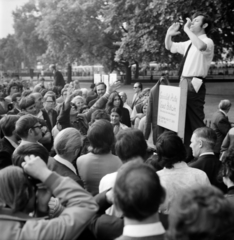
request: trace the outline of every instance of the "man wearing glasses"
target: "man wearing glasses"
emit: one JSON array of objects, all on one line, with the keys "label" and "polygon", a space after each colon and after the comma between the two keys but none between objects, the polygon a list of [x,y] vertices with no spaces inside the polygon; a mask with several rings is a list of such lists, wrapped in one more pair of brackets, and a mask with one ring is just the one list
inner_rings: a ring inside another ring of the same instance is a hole
[{"label": "man wearing glasses", "polygon": [[41,144],[38,142],[42,137],[42,132],[41,128],[43,127],[38,118],[34,116],[27,114],[29,115],[24,115],[20,117],[17,121],[15,126],[15,130],[17,134],[21,139],[21,141],[20,145],[22,145],[28,143],[36,143]]},{"label": "man wearing glasses", "polygon": [[132,104],[131,108],[133,109],[136,104],[137,106],[138,101],[140,100],[139,96],[143,88],[142,84],[138,82],[135,83],[133,88],[135,93],[133,97]]}]

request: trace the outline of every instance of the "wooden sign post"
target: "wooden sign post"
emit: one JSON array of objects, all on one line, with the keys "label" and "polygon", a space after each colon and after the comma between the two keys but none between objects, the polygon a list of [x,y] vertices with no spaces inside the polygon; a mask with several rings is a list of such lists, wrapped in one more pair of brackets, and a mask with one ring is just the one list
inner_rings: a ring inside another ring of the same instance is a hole
[{"label": "wooden sign post", "polygon": [[164,85],[160,85],[159,89],[158,112],[157,124],[162,127],[168,129],[172,131],[177,132],[178,136],[182,138],[184,141],[185,125],[186,110],[187,100],[187,88],[188,88],[186,80],[182,80],[180,84],[180,87],[176,87]]}]

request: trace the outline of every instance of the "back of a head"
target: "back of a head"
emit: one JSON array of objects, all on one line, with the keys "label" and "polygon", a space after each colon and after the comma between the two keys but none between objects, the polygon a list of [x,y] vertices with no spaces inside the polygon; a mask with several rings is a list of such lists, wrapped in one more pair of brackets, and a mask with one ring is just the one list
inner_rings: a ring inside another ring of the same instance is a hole
[{"label": "back of a head", "polygon": [[119,171],[117,177],[114,188],[114,202],[118,210],[119,210],[123,213],[124,217],[135,220],[140,221],[144,220],[153,215],[157,212],[160,204],[164,201],[165,197],[165,192],[161,184],[158,176],[153,168],[147,164],[143,163],[139,160],[134,160],[136,161],[131,161],[123,165]]},{"label": "back of a head", "polygon": [[233,229],[234,224],[233,211],[234,209],[232,204],[226,199],[221,191],[213,186],[198,186],[188,191],[184,192],[181,197],[172,203],[172,205],[169,217],[169,222],[168,239],[179,240],[193,240],[197,239],[201,240],[214,239],[223,239],[227,240],[228,230]]},{"label": "back of a head", "polygon": [[169,168],[173,168],[174,164],[185,160],[186,156],[186,150],[181,138],[175,133],[169,131],[162,134],[161,134],[157,140],[156,145],[156,151],[159,157],[159,161],[163,168],[164,167]]},{"label": "back of a head", "polygon": [[110,117],[105,110],[101,109],[98,109],[94,111],[91,116],[91,120],[90,122],[91,124],[95,122],[96,120],[103,119],[110,121]]},{"label": "back of a head", "polygon": [[33,105],[34,103],[35,105],[35,100],[30,94],[29,96],[23,97],[21,99],[19,103],[19,106],[21,110],[27,110],[25,109]]},{"label": "back of a head", "polygon": [[112,125],[109,121],[102,119],[98,120],[96,120],[90,127],[87,135],[90,142],[92,148],[92,152],[95,154],[105,154],[110,152],[115,140],[115,138]]},{"label": "back of a head", "polygon": [[48,163],[49,153],[46,148],[41,145],[42,144],[34,143],[27,143],[17,147],[13,153],[12,157],[12,161],[13,165],[20,167],[21,167],[21,165],[25,160],[24,161],[25,156],[31,156],[29,155],[39,156],[46,164]]},{"label": "back of a head", "polygon": [[15,127],[16,123],[20,117],[21,116],[13,115],[5,115],[0,121],[0,126],[2,131],[4,135],[4,136],[8,137],[12,136],[15,130]]},{"label": "back of a head", "polygon": [[132,159],[132,158],[141,157],[143,160],[146,155],[147,149],[147,144],[144,137],[143,132],[137,129],[126,129],[126,130],[119,132],[116,137],[115,151],[118,157],[124,162],[125,162]]},{"label": "back of a head", "polygon": [[24,115],[19,118],[16,123],[15,130],[17,134],[20,138],[26,138],[28,135],[28,130],[33,127],[34,127],[37,122],[38,124],[38,120],[35,116],[28,114],[26,115]]},{"label": "back of a head", "polygon": [[224,99],[225,100],[221,100],[218,106],[218,108],[224,111],[229,111],[230,107],[231,109],[231,104],[230,100]]},{"label": "back of a head", "polygon": [[83,143],[82,136],[80,132],[77,129],[73,128],[69,127],[71,128],[67,128],[59,132],[55,138],[54,143],[54,148],[57,154],[61,156],[65,156],[68,154],[74,153],[82,147]]},{"label": "back of a head", "polygon": [[208,127],[200,127],[202,128],[198,128],[192,133],[197,137],[195,138],[200,138],[202,141],[204,145],[204,147],[208,148],[212,150],[214,149],[216,143],[217,137],[217,136],[214,130]]},{"label": "back of a head", "polygon": [[10,166],[5,168],[0,171],[0,208],[5,206],[6,205],[14,212],[12,213],[23,211],[26,207],[30,198],[33,196],[33,188],[21,168],[14,166]]}]

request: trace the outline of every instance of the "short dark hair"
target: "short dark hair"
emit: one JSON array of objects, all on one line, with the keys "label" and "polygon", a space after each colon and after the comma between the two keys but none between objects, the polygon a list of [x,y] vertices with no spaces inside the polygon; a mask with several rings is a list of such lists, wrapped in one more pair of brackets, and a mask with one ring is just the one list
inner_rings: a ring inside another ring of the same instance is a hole
[{"label": "short dark hair", "polygon": [[234,239],[232,238],[226,238],[225,234],[229,234],[227,230],[233,230],[233,206],[223,194],[220,190],[213,186],[207,186],[197,186],[183,193],[180,198],[173,202],[172,205],[169,216],[169,223],[170,221],[168,232],[167,230],[168,239],[180,240],[181,239],[197,239],[201,240],[212,239],[226,239]]},{"label": "short dark hair", "polygon": [[134,83],[139,85],[138,86],[141,90],[142,92],[143,87],[142,83],[138,82]]},{"label": "short dark hair", "polygon": [[96,120],[103,119],[110,121],[110,117],[105,110],[101,109],[98,109],[94,111],[91,116],[91,120],[90,122],[91,124],[95,122]]},{"label": "short dark hair", "polygon": [[1,129],[4,135],[5,136],[9,137],[13,135],[14,130],[15,132],[15,127],[16,123],[20,117],[21,116],[15,115],[5,115],[0,121],[0,123]]},{"label": "short dark hair", "polygon": [[114,202],[117,208],[122,211],[123,215],[128,218],[137,220],[141,221],[151,216],[157,212],[160,204],[164,201],[165,197],[165,192],[162,186],[161,186],[159,178],[153,167],[138,160],[134,160],[136,161],[131,161],[123,165],[118,173],[114,188]]},{"label": "short dark hair", "polygon": [[156,151],[159,157],[159,161],[163,168],[164,167],[169,168],[173,168],[173,165],[178,162],[184,161],[186,158],[186,150],[181,138],[175,133],[170,131],[169,131],[162,133],[157,140],[156,145]]},{"label": "short dark hair", "polygon": [[9,95],[12,87],[15,86],[17,86],[19,89],[19,85],[17,81],[13,80],[11,80],[7,87],[7,94]]},{"label": "short dark hair", "polygon": [[110,114],[113,113],[117,113],[121,118],[122,116],[122,109],[118,107],[114,107],[113,109],[112,107]]},{"label": "short dark hair", "polygon": [[104,82],[100,82],[96,84],[96,87],[100,85],[104,85],[106,90],[106,84]]},{"label": "short dark hair", "polygon": [[21,97],[21,94],[19,93],[14,93],[12,96],[12,102],[16,102],[17,98],[17,97]]},{"label": "short dark hair", "polygon": [[229,178],[234,184],[234,160],[233,162],[234,156],[234,152],[233,148],[230,148],[225,152],[222,166],[221,171],[222,177],[226,177]]},{"label": "short dark hair", "polygon": [[209,33],[211,31],[212,25],[212,21],[211,19],[206,13],[202,12],[197,12],[193,14],[192,19],[197,18],[195,17],[201,16],[203,17],[202,21],[202,25],[207,24],[209,25],[204,29],[206,33]]},{"label": "short dark hair", "polygon": [[92,148],[92,152],[95,154],[104,154],[109,153],[114,143],[115,139],[115,138],[112,125],[109,121],[102,119],[101,119],[94,122],[89,129],[88,134],[87,136],[90,142]]},{"label": "short dark hair", "polygon": [[196,138],[200,138],[202,139],[204,144],[205,144],[213,150],[215,146],[217,140],[217,136],[214,130],[208,127],[202,127],[200,128],[196,128],[198,129],[194,130],[193,134],[195,134]]},{"label": "short dark hair", "polygon": [[34,103],[35,105],[35,101],[33,97],[32,96],[28,96],[26,97],[22,97],[19,103],[19,106],[21,110],[27,110],[25,109],[33,105]]},{"label": "short dark hair", "polygon": [[49,153],[46,148],[41,145],[42,144],[34,143],[26,143],[17,147],[13,153],[12,157],[12,161],[13,165],[21,167],[21,165],[25,160],[24,161],[25,156],[27,156],[34,155],[40,157],[47,165],[49,157]]},{"label": "short dark hair", "polygon": [[28,136],[28,130],[34,126],[39,122],[38,118],[32,115],[28,114],[26,115],[24,115],[19,118],[16,123],[15,130],[17,134],[20,138],[24,138]]},{"label": "short dark hair", "polygon": [[128,161],[130,159],[137,157],[141,157],[143,160],[146,155],[147,149],[147,144],[144,137],[143,132],[137,129],[127,129],[119,132],[116,137],[115,151],[118,157],[124,162]]},{"label": "short dark hair", "polygon": [[56,98],[55,95],[50,94],[46,95],[42,98],[46,101],[48,97],[52,98],[53,101],[56,102]]}]

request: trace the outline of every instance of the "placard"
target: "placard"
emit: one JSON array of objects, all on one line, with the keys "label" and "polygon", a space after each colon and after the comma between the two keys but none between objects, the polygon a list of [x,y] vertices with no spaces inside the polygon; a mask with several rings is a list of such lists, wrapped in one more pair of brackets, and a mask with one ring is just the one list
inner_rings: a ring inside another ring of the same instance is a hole
[{"label": "placard", "polygon": [[101,75],[99,74],[94,74],[94,83],[96,84],[100,82],[101,82]]},{"label": "placard", "polygon": [[109,74],[109,78],[110,80],[109,82],[112,86],[113,83],[117,81],[117,74],[113,73],[111,74]]},{"label": "placard", "polygon": [[170,130],[177,132],[178,132],[179,125],[180,105],[180,98],[181,90],[179,87],[167,86],[161,85],[159,91],[158,113],[158,117],[157,122],[158,125]]}]

